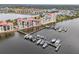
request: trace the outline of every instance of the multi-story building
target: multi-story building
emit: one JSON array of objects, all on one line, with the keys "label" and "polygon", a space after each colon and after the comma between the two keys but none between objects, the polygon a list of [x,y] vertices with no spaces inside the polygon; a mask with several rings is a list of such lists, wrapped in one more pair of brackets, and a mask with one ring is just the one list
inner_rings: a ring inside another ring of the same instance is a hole
[{"label": "multi-story building", "polygon": [[51,23],[52,22],[56,22],[56,18],[57,14],[55,13],[48,13],[42,18],[40,19],[42,19],[41,22],[43,24]]},{"label": "multi-story building", "polygon": [[76,14],[76,11],[72,10],[59,10],[58,15],[62,15],[73,16]]},{"label": "multi-story building", "polygon": [[36,19],[33,17],[25,19],[23,18],[18,18],[17,21],[18,27],[19,29],[30,28],[31,27],[44,25],[50,23],[56,22],[56,13],[47,13],[45,16],[39,19]]},{"label": "multi-story building", "polygon": [[1,21],[0,24],[0,33],[3,32],[14,31],[14,27],[13,23],[9,22]]},{"label": "multi-story building", "polygon": [[40,24],[39,20],[37,20],[33,18],[23,19],[25,18],[19,18],[17,19],[18,29],[21,29],[28,28],[32,27],[40,25]]},{"label": "multi-story building", "polygon": [[36,14],[45,13],[49,10],[45,9],[33,8],[10,8],[6,7],[4,8],[0,8],[0,13],[12,13],[25,14]]}]

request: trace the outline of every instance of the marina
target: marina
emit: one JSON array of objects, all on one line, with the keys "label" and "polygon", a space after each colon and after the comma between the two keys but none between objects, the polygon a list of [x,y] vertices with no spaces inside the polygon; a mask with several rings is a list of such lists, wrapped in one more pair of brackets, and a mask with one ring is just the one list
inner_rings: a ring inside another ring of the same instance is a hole
[{"label": "marina", "polygon": [[54,49],[56,48],[48,46],[46,49],[42,49],[41,47],[36,45],[36,44],[31,42],[28,40],[24,40],[24,35],[17,32],[15,32],[14,36],[13,36],[9,38],[7,38],[2,41],[0,41],[1,42],[0,45],[0,53],[29,53],[27,54],[31,53],[35,54],[33,53],[41,53],[39,54],[43,53],[47,54],[46,53],[50,54],[49,53],[55,54],[53,53],[61,53],[59,54],[64,53],[69,53],[67,54],[72,53],[79,53],[78,50],[79,50],[78,41],[79,43],[78,37],[79,39],[78,32],[79,28],[78,27],[79,23],[79,19],[77,18],[78,19],[68,20],[70,21],[65,21],[61,23],[57,23],[61,26],[62,24],[63,26],[68,28],[68,31],[66,32],[59,32],[52,29],[44,29],[37,32],[32,35],[34,35],[38,34],[46,37],[47,39],[46,40],[50,42],[52,38],[57,38],[61,40],[62,42],[61,47],[58,52],[55,52]]},{"label": "marina", "polygon": [[[45,10],[45,8],[33,8],[32,6],[28,8],[29,7],[25,7],[21,6],[22,7],[0,7],[0,55],[1,53],[4,54],[73,54],[78,53],[79,55],[79,45],[78,47],[79,39],[79,35],[78,37],[79,33],[78,34],[79,30],[79,9],[75,9],[76,7],[71,9],[69,8],[67,9],[63,8],[63,6],[59,8],[56,8],[56,5],[55,8],[49,8],[48,10],[48,6]],[[42,6],[41,4],[40,6]]]},{"label": "marina", "polygon": [[33,41],[31,40],[36,39],[37,40],[36,44],[38,45],[42,45],[43,48],[45,48],[49,45],[55,47],[56,49],[54,50],[58,51],[58,50],[61,45],[60,42],[61,44],[61,40],[57,39],[54,41],[54,39],[51,39],[55,42],[52,43],[48,41],[44,40],[47,39],[43,36],[39,35],[35,35],[35,39],[32,35],[27,34],[24,36],[24,39],[28,40],[26,39]]}]

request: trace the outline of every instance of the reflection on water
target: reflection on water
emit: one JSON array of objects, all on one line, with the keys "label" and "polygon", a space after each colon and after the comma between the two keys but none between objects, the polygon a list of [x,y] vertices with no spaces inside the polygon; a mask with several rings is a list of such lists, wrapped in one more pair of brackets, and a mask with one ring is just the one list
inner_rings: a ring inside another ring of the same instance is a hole
[{"label": "reflection on water", "polygon": [[43,53],[47,54],[45,53],[79,53],[79,18],[76,19],[67,21],[66,21],[58,23],[57,22],[57,26],[65,26],[63,27],[68,28],[68,31],[66,32],[60,32],[50,29],[45,29],[40,31],[34,34],[37,34],[42,35],[46,37],[48,41],[51,41],[52,38],[57,38],[61,40],[62,40],[62,44],[61,42],[62,45],[58,52],[56,52],[54,51],[54,47],[52,47],[48,46],[46,49],[42,49],[42,47],[41,46],[37,46],[36,43],[33,43],[28,40],[24,40],[23,36],[24,38],[24,35],[20,34],[17,32],[15,32],[15,34],[9,37],[3,39],[3,40],[2,42],[0,37],[0,53],[29,53],[27,54],[31,53],[35,54],[33,53],[41,53],[39,54]]},{"label": "reflection on water", "polygon": [[0,42],[10,38],[14,36],[15,34],[15,32],[11,33],[0,34]]}]

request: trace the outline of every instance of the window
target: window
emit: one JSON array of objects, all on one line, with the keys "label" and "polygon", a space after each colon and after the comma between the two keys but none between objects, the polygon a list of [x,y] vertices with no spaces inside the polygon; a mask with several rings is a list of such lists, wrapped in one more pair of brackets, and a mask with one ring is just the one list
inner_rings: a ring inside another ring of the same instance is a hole
[{"label": "window", "polygon": [[3,27],[4,29],[5,32],[7,30],[6,27],[6,26]]},{"label": "window", "polygon": [[29,22],[27,22],[27,27],[29,27]]},{"label": "window", "polygon": [[24,20],[22,23],[24,29]]},{"label": "window", "polygon": [[10,26],[7,26],[7,30],[10,30]]}]

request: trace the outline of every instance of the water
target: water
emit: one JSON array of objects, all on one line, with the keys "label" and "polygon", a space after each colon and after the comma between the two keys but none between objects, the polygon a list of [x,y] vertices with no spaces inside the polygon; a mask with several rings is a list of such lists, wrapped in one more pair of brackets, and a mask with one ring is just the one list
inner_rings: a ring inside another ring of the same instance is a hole
[{"label": "water", "polygon": [[63,8],[66,9],[73,9],[71,10],[79,8],[79,5],[69,5],[61,4],[63,5],[57,4],[58,5],[50,4],[0,4],[0,8],[3,7],[3,8],[6,7],[12,7],[10,8],[19,7],[26,7],[30,8],[28,7],[37,8],[41,8],[52,9],[52,8],[63,9]]},{"label": "water", "polygon": [[15,35],[9,38],[4,39],[3,42],[0,38],[0,53],[20,53],[33,54],[37,54],[35,53],[40,54],[46,54],[50,53],[55,54],[56,53],[61,54],[65,54],[63,53],[68,54],[78,53],[79,55],[79,18],[76,19],[67,21],[66,21],[58,23],[57,26],[59,25],[60,27],[62,25],[66,28],[68,28],[68,31],[66,32],[60,32],[50,29],[45,29],[38,32],[33,35],[38,34],[45,36],[49,42],[50,41],[51,41],[52,38],[57,38],[61,40],[62,40],[62,44],[61,42],[62,45],[58,52],[55,52],[54,49],[56,48],[49,46],[45,49],[41,49],[43,48],[41,46],[37,46],[36,43],[33,43],[27,40],[25,40],[23,39],[24,35],[20,34],[17,32],[15,32]]},{"label": "water", "polygon": [[11,19],[9,20],[20,18],[27,18],[33,16],[33,15],[21,14],[10,13],[4,14],[6,13],[0,13],[0,20],[6,20]]}]

